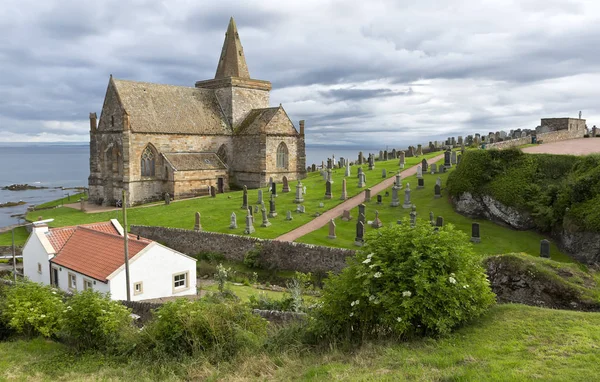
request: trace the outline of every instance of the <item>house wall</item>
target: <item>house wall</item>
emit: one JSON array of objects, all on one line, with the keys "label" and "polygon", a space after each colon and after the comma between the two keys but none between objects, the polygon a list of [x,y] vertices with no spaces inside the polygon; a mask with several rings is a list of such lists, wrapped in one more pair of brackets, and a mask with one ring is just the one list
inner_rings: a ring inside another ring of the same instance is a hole
[{"label": "house wall", "polygon": [[[37,283],[42,283],[46,285],[50,285],[50,279],[49,258],[51,257],[43,246],[37,232],[32,232],[23,249],[23,267],[24,275],[31,281]],[[42,264],[42,272],[38,273],[38,263]],[[38,234],[43,235],[43,232]]]},{"label": "house wall", "polygon": [[[92,290],[107,294],[110,290],[108,283],[104,283],[93,279],[86,276],[80,273],[58,265],[51,263],[51,267],[59,269],[58,285],[59,289],[69,292],[82,291],[84,290],[84,286],[83,282],[85,278],[86,279],[92,281]],[[76,284],[77,288],[74,290],[69,289],[68,276],[69,273],[75,274],[76,278]]]},{"label": "house wall", "polygon": [[[196,260],[190,258],[174,252],[170,249],[155,243],[139,254],[130,261],[130,287],[132,301],[137,301],[165,297],[191,295],[196,295]],[[126,300],[126,289],[125,291],[126,278],[124,268],[116,274],[109,281],[111,293],[112,300]],[[189,271],[189,286],[186,290],[176,291],[173,290],[173,274],[182,272]],[[134,284],[141,281],[143,284],[143,293],[138,295],[134,294]]]}]

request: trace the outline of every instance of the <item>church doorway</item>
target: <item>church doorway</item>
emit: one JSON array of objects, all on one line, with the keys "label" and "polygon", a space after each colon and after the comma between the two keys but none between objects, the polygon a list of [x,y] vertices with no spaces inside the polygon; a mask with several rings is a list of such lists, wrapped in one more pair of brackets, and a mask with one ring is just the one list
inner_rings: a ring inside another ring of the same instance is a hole
[{"label": "church doorway", "polygon": [[219,193],[224,193],[224,178],[220,177],[218,179],[218,186],[217,188]]}]

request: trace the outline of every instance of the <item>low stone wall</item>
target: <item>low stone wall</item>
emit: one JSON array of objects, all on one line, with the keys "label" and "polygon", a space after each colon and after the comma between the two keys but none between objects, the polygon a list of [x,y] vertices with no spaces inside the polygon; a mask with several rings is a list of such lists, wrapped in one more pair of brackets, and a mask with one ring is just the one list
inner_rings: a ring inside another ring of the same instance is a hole
[{"label": "low stone wall", "polygon": [[[0,246],[0,255],[12,255],[12,246]],[[22,247],[18,246],[15,246],[15,255],[17,256],[21,256],[22,254]]]},{"label": "low stone wall", "polygon": [[270,322],[275,323],[284,324],[294,322],[300,322],[305,321],[307,317],[307,313],[301,313],[281,311],[252,309],[253,314],[258,315]]},{"label": "low stone wall", "polygon": [[185,254],[193,256],[203,252],[221,253],[226,259],[233,261],[243,261],[246,253],[260,245],[260,262],[268,267],[273,267],[277,269],[305,272],[324,272],[331,271],[338,272],[345,267],[347,257],[355,255],[355,251],[346,249],[318,246],[299,243],[259,239],[251,237],[217,233],[163,227],[145,226],[136,226],[132,225],[130,229],[132,233],[158,242]]},{"label": "low stone wall", "polygon": [[579,138],[583,138],[584,134],[585,134],[585,130],[562,130],[558,131],[545,133],[541,133],[536,135],[538,142],[547,143]]},{"label": "low stone wall", "polygon": [[531,136],[527,136],[525,137],[507,140],[501,142],[497,142],[488,144],[486,144],[486,148],[503,149],[525,145],[531,143]]}]

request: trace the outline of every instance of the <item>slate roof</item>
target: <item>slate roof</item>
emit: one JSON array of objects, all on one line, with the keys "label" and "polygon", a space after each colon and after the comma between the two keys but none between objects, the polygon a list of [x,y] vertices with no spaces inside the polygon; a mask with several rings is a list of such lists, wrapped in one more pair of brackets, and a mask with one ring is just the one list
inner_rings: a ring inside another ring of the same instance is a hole
[{"label": "slate roof", "polygon": [[[51,262],[103,282],[107,281],[107,277],[124,264],[124,244],[122,236],[99,231],[81,226],[79,226],[64,245],[60,251],[51,261]],[[146,239],[137,240],[134,235],[130,235],[129,248],[129,259],[133,257],[153,242]]]},{"label": "slate roof", "polygon": [[166,160],[170,163],[174,170],[181,171],[208,170],[227,169],[227,167],[215,153],[211,152],[193,152],[189,153],[169,152],[167,153],[162,153]]},{"label": "slate roof", "polygon": [[257,135],[267,126],[270,121],[277,113],[280,107],[270,107],[266,108],[252,109],[244,120],[237,128],[235,133],[239,135]]},{"label": "slate roof", "polygon": [[113,79],[115,86],[123,107],[129,115],[130,128],[133,132],[146,133],[188,134],[211,135],[231,135],[231,131],[222,112],[215,94],[213,90],[197,88]]},{"label": "slate roof", "polygon": [[242,46],[234,19],[231,17],[224,41],[215,77],[215,79],[230,77],[250,78],[248,69],[244,55]]},{"label": "slate roof", "polygon": [[112,223],[109,221],[77,226],[70,226],[50,229],[45,235],[54,249],[56,254],[62,249],[65,244],[71,237],[78,227],[82,227],[92,229],[98,231],[120,236],[121,237],[119,233]]}]

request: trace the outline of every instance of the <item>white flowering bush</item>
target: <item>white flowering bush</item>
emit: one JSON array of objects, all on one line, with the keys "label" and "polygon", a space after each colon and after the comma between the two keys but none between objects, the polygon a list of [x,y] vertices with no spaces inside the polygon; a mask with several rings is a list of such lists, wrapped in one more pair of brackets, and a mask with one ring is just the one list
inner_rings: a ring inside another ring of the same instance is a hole
[{"label": "white flowering bush", "polygon": [[332,275],[326,284],[322,297],[323,307],[315,313],[312,329],[318,337],[344,337],[395,336],[444,334],[461,324],[484,313],[496,301],[479,259],[474,253],[466,235],[449,224],[437,230],[427,222],[420,221],[412,228],[407,218],[403,224],[382,228],[367,235],[365,245],[349,262],[348,266],[338,275]]},{"label": "white flowering bush", "polygon": [[62,335],[66,341],[72,344],[79,349],[96,349],[108,351],[123,351],[133,330],[132,319],[130,310],[117,301],[112,301],[109,296],[90,290],[86,290],[75,294],[69,298],[63,311],[63,330]]},{"label": "white flowering bush", "polygon": [[0,304],[0,311],[2,315],[2,319],[6,325],[17,333],[29,336],[35,336],[40,335],[46,337],[54,337],[60,330],[63,311],[65,306],[58,291],[47,286],[30,282],[20,282],[6,289],[6,294]]}]

